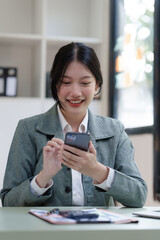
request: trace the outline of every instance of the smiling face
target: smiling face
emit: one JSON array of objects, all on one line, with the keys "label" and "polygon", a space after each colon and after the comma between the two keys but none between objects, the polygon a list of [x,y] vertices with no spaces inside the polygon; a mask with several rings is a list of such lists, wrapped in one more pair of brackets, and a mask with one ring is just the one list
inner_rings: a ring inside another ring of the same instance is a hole
[{"label": "smiling face", "polygon": [[61,105],[63,114],[68,122],[70,122],[69,120],[73,118],[78,119],[81,121],[84,117],[86,113],[87,109],[93,98],[98,88],[96,84],[96,80],[95,78],[88,68],[83,64],[77,61],[72,61],[68,66],[66,70],[62,79],[59,87],[57,87],[58,98]]}]

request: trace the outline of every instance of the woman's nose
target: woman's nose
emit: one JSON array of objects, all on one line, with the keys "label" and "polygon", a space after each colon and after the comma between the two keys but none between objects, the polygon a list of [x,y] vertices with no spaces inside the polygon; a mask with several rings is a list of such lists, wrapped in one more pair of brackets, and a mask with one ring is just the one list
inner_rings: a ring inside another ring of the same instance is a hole
[{"label": "woman's nose", "polygon": [[71,95],[76,97],[81,95],[81,89],[77,84],[73,84],[71,88]]}]

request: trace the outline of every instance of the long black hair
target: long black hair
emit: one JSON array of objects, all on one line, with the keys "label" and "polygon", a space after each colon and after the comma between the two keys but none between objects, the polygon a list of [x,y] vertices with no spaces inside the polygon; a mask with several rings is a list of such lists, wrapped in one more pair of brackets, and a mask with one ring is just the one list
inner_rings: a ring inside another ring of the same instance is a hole
[{"label": "long black hair", "polygon": [[51,91],[53,99],[57,101],[58,103],[57,87],[61,85],[61,80],[69,64],[75,60],[76,60],[85,65],[90,71],[94,76],[96,80],[96,84],[98,85],[99,89],[99,93],[101,89],[103,83],[102,74],[101,72],[99,60],[95,52],[91,47],[87,46],[82,43],[76,43],[72,42],[72,43],[66,45],[60,48],[56,55],[54,60],[53,63],[50,74],[51,86]]}]

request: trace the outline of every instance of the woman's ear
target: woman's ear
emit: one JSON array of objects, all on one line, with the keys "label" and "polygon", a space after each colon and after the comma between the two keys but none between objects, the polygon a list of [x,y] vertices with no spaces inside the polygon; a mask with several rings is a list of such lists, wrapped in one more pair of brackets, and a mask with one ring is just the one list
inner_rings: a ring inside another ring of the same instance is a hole
[{"label": "woman's ear", "polygon": [[97,83],[95,87],[95,92],[94,96],[98,95],[100,93],[101,89]]}]

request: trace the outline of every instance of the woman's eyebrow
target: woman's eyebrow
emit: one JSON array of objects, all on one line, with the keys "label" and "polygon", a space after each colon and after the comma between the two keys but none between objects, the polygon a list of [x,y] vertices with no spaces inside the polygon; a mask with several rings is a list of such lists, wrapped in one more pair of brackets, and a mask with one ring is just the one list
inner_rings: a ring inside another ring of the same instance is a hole
[{"label": "woman's eyebrow", "polygon": [[81,78],[91,78],[93,76],[89,75],[86,75]]},{"label": "woman's eyebrow", "polygon": [[88,75],[81,77],[80,79],[84,80],[82,79],[89,79],[93,77],[89,75]]},{"label": "woman's eyebrow", "polygon": [[[93,77],[89,75],[85,75],[80,78],[81,79],[91,78]],[[62,78],[66,78],[71,79],[73,78],[67,75],[63,75]]]},{"label": "woman's eyebrow", "polygon": [[71,77],[66,75],[64,75],[60,78],[67,78],[71,79]]}]

